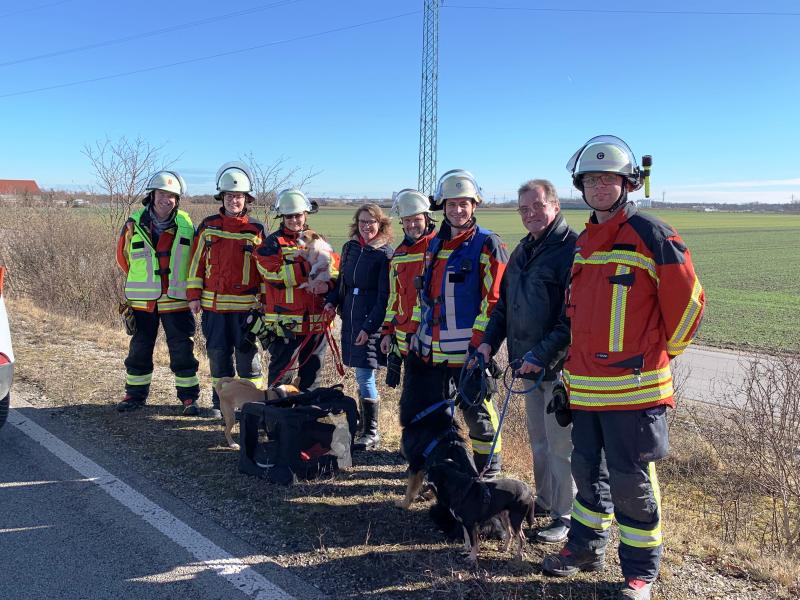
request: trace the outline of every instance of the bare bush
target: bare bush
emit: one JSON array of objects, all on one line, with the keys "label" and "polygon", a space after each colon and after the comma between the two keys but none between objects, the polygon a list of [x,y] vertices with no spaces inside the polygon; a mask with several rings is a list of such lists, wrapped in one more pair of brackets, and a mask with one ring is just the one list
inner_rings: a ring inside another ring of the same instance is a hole
[{"label": "bare bush", "polygon": [[248,165],[253,179],[253,195],[255,199],[252,209],[253,213],[265,223],[269,218],[271,210],[275,203],[279,191],[288,187],[300,189],[314,177],[321,172],[310,168],[303,173],[299,167],[290,167],[286,164],[288,160],[284,155],[269,164],[262,164],[251,151],[240,159]]}]

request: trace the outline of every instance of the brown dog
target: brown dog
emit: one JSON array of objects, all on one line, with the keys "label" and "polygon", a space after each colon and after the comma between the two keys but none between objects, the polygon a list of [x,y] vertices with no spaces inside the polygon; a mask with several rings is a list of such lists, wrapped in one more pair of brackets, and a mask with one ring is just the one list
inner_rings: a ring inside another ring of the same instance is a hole
[{"label": "brown dog", "polygon": [[220,399],[220,410],[224,419],[224,434],[230,448],[239,449],[239,445],[234,441],[231,433],[235,420],[235,411],[242,408],[244,404],[252,402],[260,402],[277,400],[299,394],[300,390],[295,385],[298,381],[292,382],[295,384],[284,384],[263,391],[250,381],[229,377],[223,377],[216,383],[215,388]]}]

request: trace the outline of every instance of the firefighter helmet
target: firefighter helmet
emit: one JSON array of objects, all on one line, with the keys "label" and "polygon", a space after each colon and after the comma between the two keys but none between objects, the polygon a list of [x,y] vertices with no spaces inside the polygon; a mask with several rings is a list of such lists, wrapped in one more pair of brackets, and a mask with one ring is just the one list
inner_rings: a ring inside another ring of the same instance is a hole
[{"label": "firefighter helmet", "polygon": [[419,214],[429,214],[431,207],[430,199],[415,189],[407,188],[393,194],[393,204],[391,210],[401,218],[413,216]]},{"label": "firefighter helmet", "polygon": [[245,193],[248,197],[248,202],[252,202],[255,198],[251,195],[253,178],[248,167],[240,162],[230,162],[223,165],[218,171],[216,177],[216,187],[218,192],[215,196],[215,199],[222,201],[224,192],[240,192]]},{"label": "firefighter helmet", "polygon": [[178,197],[178,201],[186,192],[186,185],[183,179],[180,175],[173,171],[162,170],[151,176],[144,190],[148,192],[141,202],[146,206],[152,201],[155,190],[162,190],[174,194]]},{"label": "firefighter helmet", "polygon": [[316,202],[309,201],[305,194],[298,189],[290,188],[279,192],[274,206],[273,211],[277,216],[281,216],[302,213],[316,213],[318,209]]},{"label": "firefighter helmet", "polygon": [[611,135],[602,135],[591,138],[571,157],[566,166],[572,177],[574,186],[579,190],[583,191],[582,177],[587,173],[611,173],[620,175],[628,182],[627,191],[636,191],[643,185],[643,178],[635,157],[628,145],[618,137]]},{"label": "firefighter helmet", "polygon": [[474,177],[470,172],[460,169],[455,169],[444,173],[440,178],[434,196],[434,201],[435,207],[440,208],[447,199],[456,198],[470,198],[478,204],[482,202],[483,198],[482,191]]}]

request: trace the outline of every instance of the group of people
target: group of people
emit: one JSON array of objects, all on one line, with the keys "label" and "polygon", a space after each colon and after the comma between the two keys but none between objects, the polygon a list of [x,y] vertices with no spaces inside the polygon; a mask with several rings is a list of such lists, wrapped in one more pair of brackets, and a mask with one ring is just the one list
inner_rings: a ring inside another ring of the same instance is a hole
[{"label": "group of people", "polygon": [[[643,186],[646,175],[628,146],[616,136],[598,136],[582,145],[567,164],[572,180],[593,213],[579,236],[562,217],[556,188],[544,178],[527,181],[518,190],[518,212],[527,233],[510,255],[499,235],[478,225],[476,215],[484,197],[473,175],[460,169],[443,174],[431,199],[411,188],[395,194],[393,206],[403,230],[403,241],[392,250],[390,220],[376,204],[363,204],[356,212],[340,256],[333,257],[330,281],[315,281],[298,240],[316,207],[297,189],[277,195],[278,230],[269,235],[246,212],[252,198],[250,177],[243,165],[225,164],[216,175],[220,213],[205,219],[196,230],[178,203],[186,188],[178,174],[165,170],[152,177],[143,206],[125,224],[118,246],[118,262],[127,274],[125,293],[136,320],[127,365],[126,395],[117,409],[129,410],[145,404],[152,374],[152,353],[159,321],[165,332],[177,393],[187,415],[198,414],[197,362],[193,353],[194,316],[201,312],[212,379],[235,375],[262,383],[258,352],[240,349],[245,317],[256,306],[268,321],[291,327],[293,336],[269,344],[268,385],[276,385],[299,375],[301,390],[318,387],[326,347],[325,330],[340,313],[343,363],[354,368],[362,417],[356,449],[376,448],[380,444],[377,369],[393,353],[402,357],[403,395],[423,396],[431,406],[444,400],[456,401],[467,425],[476,467],[487,479],[496,476],[502,468],[502,445],[497,412],[490,392],[470,402],[459,402],[462,368],[478,361],[488,364],[504,342],[517,376],[536,382],[524,397],[534,465],[536,515],[552,518],[537,534],[539,542],[567,544],[542,562],[543,572],[559,577],[603,568],[611,522],[619,522],[623,598],[649,599],[662,554],[661,505],[655,462],[668,454],[666,406],[674,406],[670,361],[688,347],[698,329],[706,300],[686,246],[673,228],[639,210],[627,195]],[[560,426],[553,411],[555,391],[567,387],[572,425]],[[444,212],[438,227],[433,214],[436,209]]]}]

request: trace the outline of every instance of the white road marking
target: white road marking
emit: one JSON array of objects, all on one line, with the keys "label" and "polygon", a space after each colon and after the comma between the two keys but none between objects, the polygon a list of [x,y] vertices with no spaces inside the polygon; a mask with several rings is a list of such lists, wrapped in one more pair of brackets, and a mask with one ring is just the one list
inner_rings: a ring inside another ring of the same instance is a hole
[{"label": "white road marking", "polygon": [[11,408],[8,422],[49,451],[88,480],[96,484],[117,501],[195,557],[203,567],[213,570],[228,581],[241,592],[258,600],[293,600],[292,596],[252,569],[241,560],[233,556],[179,519],[144,496],[106,470],[15,410]]}]

